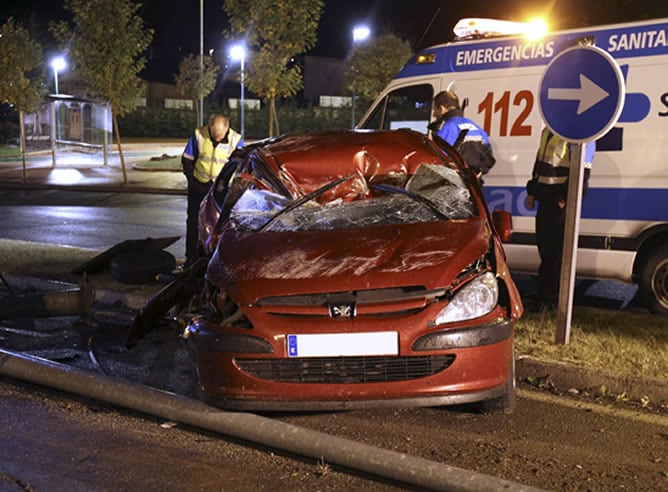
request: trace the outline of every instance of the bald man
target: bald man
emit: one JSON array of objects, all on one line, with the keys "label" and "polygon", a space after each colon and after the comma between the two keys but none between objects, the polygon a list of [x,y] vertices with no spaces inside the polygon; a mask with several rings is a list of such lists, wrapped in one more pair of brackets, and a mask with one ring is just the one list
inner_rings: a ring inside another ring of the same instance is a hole
[{"label": "bald man", "polygon": [[226,116],[214,114],[210,118],[207,126],[195,129],[188,141],[182,155],[182,167],[188,183],[187,205],[186,258],[186,266],[192,264],[201,254],[198,244],[198,220],[200,204],[225,163],[235,149],[243,146],[243,140],[240,134],[230,128],[229,120]]}]

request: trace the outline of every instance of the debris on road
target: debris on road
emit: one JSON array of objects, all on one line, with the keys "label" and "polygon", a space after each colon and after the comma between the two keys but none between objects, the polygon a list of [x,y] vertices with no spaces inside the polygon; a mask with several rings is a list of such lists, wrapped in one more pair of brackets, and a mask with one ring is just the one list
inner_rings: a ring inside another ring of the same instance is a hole
[{"label": "debris on road", "polygon": [[141,240],[126,240],[111,247],[83,264],[78,266],[70,271],[74,274],[93,273],[101,271],[110,267],[113,258],[118,255],[124,253],[150,250],[161,250],[171,245],[180,239],[180,236],[170,236],[172,237],[154,238],[149,237]]},{"label": "debris on road", "polygon": [[154,327],[155,327],[171,308],[190,299],[201,290],[204,276],[208,263],[208,258],[200,258],[182,272],[171,282],[154,295],[139,312],[134,319],[127,336],[126,347],[131,348]]},{"label": "debris on road", "polygon": [[37,318],[59,316],[80,315],[84,316],[90,314],[95,297],[94,287],[84,279],[79,288],[57,291],[29,294],[13,294],[0,300],[0,319]]}]

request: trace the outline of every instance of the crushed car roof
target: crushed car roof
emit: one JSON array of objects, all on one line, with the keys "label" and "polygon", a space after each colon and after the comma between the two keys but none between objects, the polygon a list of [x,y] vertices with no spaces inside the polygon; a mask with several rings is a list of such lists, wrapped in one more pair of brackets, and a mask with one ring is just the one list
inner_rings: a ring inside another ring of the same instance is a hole
[{"label": "crushed car roof", "polygon": [[[302,194],[307,194],[338,177],[356,174],[367,177],[395,173],[413,174],[421,164],[447,164],[446,156],[423,135],[409,130],[399,131],[350,131],[289,135],[283,136],[268,144],[257,148],[257,152],[276,174],[280,174],[284,181],[289,181]],[[313,157],[317,156],[317,165]]]}]

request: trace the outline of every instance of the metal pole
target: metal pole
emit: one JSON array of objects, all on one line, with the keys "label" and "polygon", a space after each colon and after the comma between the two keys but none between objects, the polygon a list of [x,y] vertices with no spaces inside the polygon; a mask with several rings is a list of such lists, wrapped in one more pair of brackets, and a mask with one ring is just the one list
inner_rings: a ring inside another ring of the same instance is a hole
[{"label": "metal pole", "polygon": [[241,132],[242,140],[246,141],[245,140],[245,119],[244,121],[245,113],[245,105],[244,101],[245,91],[245,79],[244,81],[245,75],[245,50],[241,58],[241,114],[240,112],[241,118]]},{"label": "metal pole", "polygon": [[352,112],[352,117],[351,128],[354,129],[355,129],[355,122],[356,124],[355,117],[355,93],[353,90],[352,95],[352,100],[351,105],[352,109],[351,114]]},{"label": "metal pole", "polygon": [[105,104],[104,107],[104,121],[103,125],[104,129],[103,134],[103,163],[105,167],[108,163],[108,153],[110,144],[109,137],[109,129],[107,126],[107,122],[110,122],[110,124],[113,128],[113,123],[111,123],[111,111],[110,106]]},{"label": "metal pole", "polygon": [[53,100],[50,104],[51,125],[50,126],[51,141],[52,161],[52,167],[56,167],[56,151],[57,129],[57,118],[58,114],[56,108],[57,100]]},{"label": "metal pole", "polygon": [[54,67],[54,72],[55,90],[55,94],[57,95],[59,94],[58,79],[58,72],[57,68]]},{"label": "metal pole", "polygon": [[584,154],[583,144],[572,144],[573,153],[569,171],[568,196],[566,207],[566,217],[563,248],[557,316],[556,323],[556,343],[563,344],[568,344],[570,339],[570,333],[573,305],[575,277],[577,260],[577,253],[584,175]]},{"label": "metal pole", "polygon": [[[355,46],[357,43],[365,41],[370,35],[370,29],[365,25],[359,25],[354,27],[352,32],[353,38],[353,42],[351,54],[351,61],[355,50]],[[351,128],[354,130],[356,125],[356,119],[355,115],[356,105],[356,94],[354,90],[352,92],[351,110],[352,120]],[[354,66],[351,65],[351,72],[354,72]]]}]

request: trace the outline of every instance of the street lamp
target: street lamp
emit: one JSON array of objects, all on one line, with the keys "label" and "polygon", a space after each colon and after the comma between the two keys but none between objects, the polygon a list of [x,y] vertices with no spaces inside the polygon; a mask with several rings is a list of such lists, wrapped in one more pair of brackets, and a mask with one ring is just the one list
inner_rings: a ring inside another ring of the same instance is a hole
[{"label": "street lamp", "polygon": [[244,94],[245,59],[246,57],[246,49],[244,44],[236,44],[231,47],[230,51],[230,55],[233,60],[240,60],[240,72],[241,110],[240,114],[241,126],[241,132],[242,140],[245,140],[244,111],[245,111]]},{"label": "street lamp", "polygon": [[353,28],[353,42],[355,43],[365,41],[370,35],[370,28],[365,25],[358,25]]},{"label": "street lamp", "polygon": [[51,65],[54,72],[55,90],[55,94],[57,95],[59,94],[58,81],[58,73],[66,68],[67,64],[65,58],[62,56],[58,56],[51,60]]},{"label": "street lamp", "polygon": [[[353,36],[353,51],[355,44],[365,41],[369,37],[371,32],[369,27],[365,25],[358,25],[353,28],[352,34]],[[355,116],[356,100],[356,95],[354,90],[352,93],[351,110],[352,108],[352,128],[355,129],[356,120]]]}]

